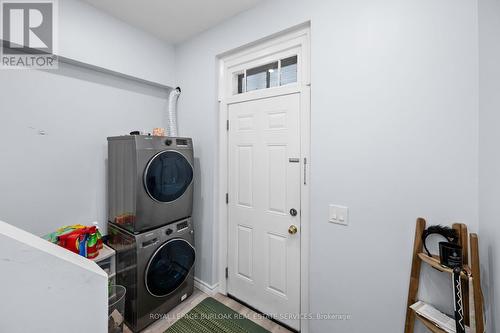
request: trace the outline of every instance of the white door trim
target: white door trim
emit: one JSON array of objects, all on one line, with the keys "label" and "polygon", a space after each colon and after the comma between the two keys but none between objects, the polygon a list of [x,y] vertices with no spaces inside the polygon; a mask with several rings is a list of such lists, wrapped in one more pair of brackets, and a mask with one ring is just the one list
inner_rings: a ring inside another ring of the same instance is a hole
[{"label": "white door trim", "polygon": [[[218,56],[219,62],[219,130],[218,161],[218,183],[215,191],[217,204],[215,217],[219,227],[218,237],[218,274],[219,292],[227,296],[226,269],[228,265],[227,259],[228,239],[228,206],[226,202],[226,194],[228,190],[228,134],[227,130],[228,112],[228,104],[285,94],[295,91],[301,94],[300,120],[301,142],[301,228],[300,289],[300,308],[301,316],[300,325],[302,333],[309,333],[309,323],[303,314],[309,314],[309,265],[310,243],[310,192],[309,188],[310,172],[310,117],[311,113],[310,72],[310,23],[308,22],[297,27],[225,53]],[[251,92],[234,96],[229,90],[233,88],[228,86],[228,68],[252,61],[268,57],[275,53],[286,51],[291,48],[300,48],[300,53],[298,85],[280,87]]]}]

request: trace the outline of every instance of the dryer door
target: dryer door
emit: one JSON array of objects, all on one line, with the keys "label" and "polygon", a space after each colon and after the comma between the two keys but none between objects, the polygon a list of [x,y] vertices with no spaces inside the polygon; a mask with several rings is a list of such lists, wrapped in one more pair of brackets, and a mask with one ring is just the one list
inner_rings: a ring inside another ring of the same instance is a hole
[{"label": "dryer door", "polygon": [[175,151],[164,151],[155,155],[149,162],[144,173],[144,186],[149,196],[153,199],[159,202],[171,202],[181,197],[193,181],[193,168],[186,158],[181,154]]},{"label": "dryer door", "polygon": [[187,278],[195,262],[195,252],[193,247],[186,241],[182,239],[173,239],[160,246],[151,258],[146,268],[145,275],[145,284],[148,291],[151,295],[158,297],[164,297],[176,290]]}]

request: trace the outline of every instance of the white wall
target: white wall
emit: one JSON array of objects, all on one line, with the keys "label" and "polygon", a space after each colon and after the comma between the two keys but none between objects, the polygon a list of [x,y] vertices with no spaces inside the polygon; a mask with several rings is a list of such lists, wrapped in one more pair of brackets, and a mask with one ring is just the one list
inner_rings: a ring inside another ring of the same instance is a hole
[{"label": "white wall", "polygon": [[174,47],[101,11],[82,1],[74,0],[59,0],[59,41],[60,55],[82,62],[169,86],[174,86]]},{"label": "white wall", "polygon": [[480,89],[479,110],[479,168],[480,174],[479,200],[480,236],[483,288],[487,308],[489,332],[498,332],[500,325],[498,321],[498,316],[500,309],[500,285],[499,281],[500,271],[500,226],[498,210],[500,195],[500,157],[499,153],[500,131],[500,46],[499,42],[500,36],[500,0],[479,0],[479,50],[480,58],[479,85]]},{"label": "white wall", "polygon": [[[38,235],[46,234],[63,225],[79,223],[86,225],[98,220],[104,234],[106,232],[107,210],[106,181],[107,137],[126,134],[135,129],[151,131],[155,127],[162,127],[167,108],[167,94],[165,90],[136,83],[72,65],[61,64],[59,70],[44,71],[30,70],[5,70],[0,72],[0,89],[2,97],[0,101],[0,150],[2,154],[0,166],[0,218],[18,227]],[[39,135],[41,130],[46,135]]]},{"label": "white wall", "polygon": [[[184,91],[180,101],[180,133],[193,137],[201,175],[196,186],[194,221],[197,229],[197,246],[202,257],[197,264],[197,276],[211,285],[217,280],[215,262],[217,248],[214,194],[217,165],[217,55],[224,52],[309,20],[312,24],[312,62],[311,259],[310,285],[311,311],[317,313],[351,313],[351,321],[312,321],[311,328],[314,333],[331,332],[398,332],[403,328],[415,218],[423,215],[432,223],[464,222],[477,232],[478,202],[478,85],[477,24],[476,1],[460,0],[378,0],[337,1],[273,0],[266,2],[176,47],[176,80]],[[350,208],[350,227],[343,227],[327,223],[328,203],[344,204]],[[435,304],[447,303],[451,293],[448,277],[441,277],[433,290],[423,290],[427,299],[438,289],[440,297],[432,299]]]},{"label": "white wall", "polygon": [[93,262],[33,235],[0,221],[0,280],[1,290],[0,313],[0,332],[18,333],[29,332],[44,332],[61,333],[70,331],[77,332],[107,332],[107,304],[108,294],[106,273]]},{"label": "white wall", "polygon": [[[105,71],[113,71],[162,85],[174,86],[174,50],[172,46],[98,10],[82,1],[74,0],[60,0],[59,5],[59,55],[96,67],[103,68],[103,72],[61,63],[58,71],[34,71],[5,70],[0,72],[0,122],[1,126],[0,145],[2,156],[0,179],[0,218],[24,229],[39,235],[47,233],[62,225],[78,223],[87,224],[97,220],[105,233],[107,215],[106,206],[106,137],[125,134],[136,129],[150,131],[155,127],[164,127],[168,96],[168,91],[108,74]],[[46,135],[39,135],[40,130],[45,131]]]}]

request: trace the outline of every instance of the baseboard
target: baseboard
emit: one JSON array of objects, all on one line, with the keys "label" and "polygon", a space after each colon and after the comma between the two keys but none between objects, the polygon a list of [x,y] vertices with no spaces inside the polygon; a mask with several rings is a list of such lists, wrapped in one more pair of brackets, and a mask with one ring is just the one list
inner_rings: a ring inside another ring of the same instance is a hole
[{"label": "baseboard", "polygon": [[195,277],[194,280],[194,287],[207,294],[212,296],[216,294],[218,291],[219,283],[213,284],[215,285],[210,285],[207,283]]}]

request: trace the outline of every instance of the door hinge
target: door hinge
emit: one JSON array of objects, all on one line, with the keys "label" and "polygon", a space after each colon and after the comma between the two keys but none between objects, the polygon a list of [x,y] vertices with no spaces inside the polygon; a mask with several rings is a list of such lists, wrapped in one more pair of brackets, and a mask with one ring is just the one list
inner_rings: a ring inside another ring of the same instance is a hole
[{"label": "door hinge", "polygon": [[229,120],[227,120],[226,124],[226,128],[228,132],[229,130]]},{"label": "door hinge", "polygon": [[230,203],[229,202],[229,196],[227,192],[226,194],[226,204]]},{"label": "door hinge", "polygon": [[225,269],[225,276],[227,280],[229,276],[228,268],[227,266]]}]

